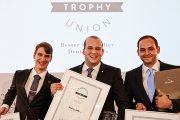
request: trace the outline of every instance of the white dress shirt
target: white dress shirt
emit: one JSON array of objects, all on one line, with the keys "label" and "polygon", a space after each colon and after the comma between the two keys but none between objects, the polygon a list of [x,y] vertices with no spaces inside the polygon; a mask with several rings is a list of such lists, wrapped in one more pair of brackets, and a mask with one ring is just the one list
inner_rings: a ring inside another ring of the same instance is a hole
[{"label": "white dress shirt", "polygon": [[[96,66],[92,68],[95,70],[93,70],[91,74],[92,74],[92,78],[95,79],[96,79],[98,73],[101,63],[100,63]],[[82,69],[82,73],[80,73],[84,76],[87,76],[88,74],[87,68],[88,69],[89,68],[86,64],[85,62]]]},{"label": "white dress shirt", "polygon": [[[35,68],[33,68],[26,83],[25,86],[25,88],[27,96],[29,95],[29,92],[34,79],[34,75],[38,74],[37,73],[34,69]],[[43,72],[39,74],[38,75],[42,78],[39,80],[38,89],[37,87],[37,92],[36,95],[38,93],[42,86],[44,82],[45,76],[47,72],[48,71],[45,71]]]},{"label": "white dress shirt", "polygon": [[[150,71],[147,69],[150,69],[143,64],[142,69],[143,83],[144,88],[147,94],[148,94],[148,82],[147,82],[149,74],[150,74]],[[152,69],[153,69],[153,73],[154,73],[160,70],[160,64],[158,60],[153,66]]]}]

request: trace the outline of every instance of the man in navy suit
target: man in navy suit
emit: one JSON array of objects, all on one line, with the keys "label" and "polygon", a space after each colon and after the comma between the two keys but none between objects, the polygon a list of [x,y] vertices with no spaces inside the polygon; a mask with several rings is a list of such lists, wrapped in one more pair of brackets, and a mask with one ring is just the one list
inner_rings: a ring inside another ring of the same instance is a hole
[{"label": "man in navy suit", "polygon": [[[15,111],[20,113],[20,119],[23,120],[43,120],[50,105],[52,100],[51,90],[50,89],[50,85],[53,83],[60,82],[60,80],[49,73],[48,74],[47,68],[50,61],[51,63],[52,57],[53,49],[51,45],[50,44],[46,42],[42,42],[36,46],[35,51],[33,57],[35,62],[35,66],[33,68],[29,69],[21,70],[17,70],[14,75],[12,83],[10,88],[6,94],[1,107],[0,108],[0,115],[6,114],[8,111],[16,96],[16,100]],[[37,90],[35,95],[32,100],[33,101],[29,101],[28,96],[34,79],[33,76],[35,75],[39,75],[40,77],[39,83],[37,86]],[[61,88],[58,89],[62,89],[62,85],[60,83]]]},{"label": "man in navy suit", "polygon": [[[165,70],[178,68],[180,66],[176,66],[164,63],[157,59],[157,56],[160,52],[160,46],[159,46],[157,41],[154,37],[149,35],[144,35],[146,36],[141,37],[138,42],[137,45],[138,49],[137,50],[138,55],[143,62],[144,63],[140,66],[126,73],[125,82],[125,86],[128,92],[132,108],[140,110],[147,110],[158,111],[158,109],[165,109],[170,112],[178,112],[180,108],[180,107],[178,104],[180,101],[180,100],[171,100],[164,96],[165,95],[159,91],[161,90],[155,91],[152,101],[150,99],[148,93],[148,78],[149,72],[148,74],[148,69],[152,68],[153,72]],[[163,103],[166,101],[166,104]],[[156,95],[159,94],[159,96]]]},{"label": "man in navy suit", "polygon": [[102,58],[104,52],[102,40],[96,36],[90,36],[85,40],[84,45],[83,53],[85,57],[85,62],[82,63],[82,64],[72,68],[70,69],[76,72],[80,73],[85,76],[89,75],[88,74],[87,68],[93,68],[92,74],[92,78],[93,78],[99,81],[107,84],[111,86],[110,90],[107,97],[104,105],[100,115],[99,120],[103,120],[103,114],[108,111],[113,113],[115,110],[114,103],[115,101],[118,108],[118,120],[124,120],[124,116],[125,108],[129,108],[130,106],[128,98],[127,93],[123,84],[123,81],[121,76],[121,72],[119,68],[116,68],[112,66],[107,65],[101,62],[101,58]]}]

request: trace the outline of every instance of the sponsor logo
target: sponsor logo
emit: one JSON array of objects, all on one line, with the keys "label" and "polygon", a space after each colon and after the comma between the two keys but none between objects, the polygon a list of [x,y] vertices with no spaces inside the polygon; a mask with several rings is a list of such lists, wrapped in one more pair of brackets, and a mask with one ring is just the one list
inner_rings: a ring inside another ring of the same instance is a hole
[{"label": "sponsor logo", "polygon": [[[67,19],[65,22],[65,26],[73,30],[75,30],[79,32],[87,32],[85,33],[92,32],[98,32],[105,28],[108,28],[111,24],[111,18],[110,14],[109,17],[107,16],[105,17],[101,14],[107,13],[111,13],[111,14],[121,12],[123,12],[122,6],[123,2],[52,2],[51,5],[52,5],[52,9],[51,12],[54,13],[60,12],[63,13],[67,13],[68,15]],[[71,15],[76,14],[78,13],[76,21],[74,18],[71,18]],[[98,17],[100,14],[102,15],[100,19]],[[92,16],[88,14],[96,14]],[[97,21],[95,20],[93,19],[97,19]],[[83,19],[78,19],[81,18]]]}]

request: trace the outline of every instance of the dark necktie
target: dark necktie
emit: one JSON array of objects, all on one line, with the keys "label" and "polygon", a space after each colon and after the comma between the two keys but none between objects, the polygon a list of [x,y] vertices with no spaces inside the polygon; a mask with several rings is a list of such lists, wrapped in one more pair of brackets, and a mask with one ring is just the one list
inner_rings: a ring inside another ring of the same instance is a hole
[{"label": "dark necktie", "polygon": [[32,101],[36,94],[39,81],[41,78],[39,75],[34,75],[34,79],[30,89],[28,97],[30,103]]},{"label": "dark necktie", "polygon": [[154,78],[153,69],[148,69],[149,73],[148,80],[148,93],[151,103],[153,100],[153,99],[155,91],[155,83]]},{"label": "dark necktie", "polygon": [[94,69],[93,68],[89,68],[87,69],[88,73],[87,77],[88,77],[92,78],[92,74],[91,74]]}]

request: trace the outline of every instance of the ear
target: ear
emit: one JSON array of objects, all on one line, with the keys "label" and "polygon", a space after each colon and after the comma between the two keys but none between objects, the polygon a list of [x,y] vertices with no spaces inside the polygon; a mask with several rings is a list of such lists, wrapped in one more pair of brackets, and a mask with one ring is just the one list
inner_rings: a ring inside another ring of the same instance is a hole
[{"label": "ear", "polygon": [[137,49],[137,53],[139,57],[139,49]]},{"label": "ear", "polygon": [[53,57],[51,54],[51,58],[49,62],[51,62]]},{"label": "ear", "polygon": [[35,54],[33,54],[33,59],[35,59]]},{"label": "ear", "polygon": [[84,56],[85,54],[85,50],[84,48],[82,53],[83,53]]},{"label": "ear", "polygon": [[102,56],[104,53],[104,49],[102,49]]},{"label": "ear", "polygon": [[160,46],[158,46],[157,48],[157,52],[159,55],[160,51]]}]

